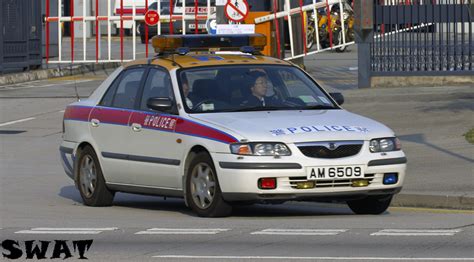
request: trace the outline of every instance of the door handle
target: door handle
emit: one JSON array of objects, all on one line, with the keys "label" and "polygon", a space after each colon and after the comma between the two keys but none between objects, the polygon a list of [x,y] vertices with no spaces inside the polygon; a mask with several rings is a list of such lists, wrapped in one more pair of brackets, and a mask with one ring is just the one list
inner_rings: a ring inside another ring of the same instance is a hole
[{"label": "door handle", "polygon": [[131,125],[133,131],[136,132],[140,132],[142,130],[142,126],[139,124],[134,123],[133,125],[132,123],[132,127]]},{"label": "door handle", "polygon": [[100,121],[97,119],[92,119],[91,122],[91,126],[94,127],[98,127],[100,125]]}]

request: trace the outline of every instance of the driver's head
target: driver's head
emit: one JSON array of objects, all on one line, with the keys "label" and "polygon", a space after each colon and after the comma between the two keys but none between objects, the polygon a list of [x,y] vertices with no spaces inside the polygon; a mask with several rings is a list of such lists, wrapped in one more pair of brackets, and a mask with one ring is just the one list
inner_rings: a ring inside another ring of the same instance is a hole
[{"label": "driver's head", "polygon": [[266,96],[267,90],[268,89],[267,80],[266,74],[260,71],[252,71],[254,72],[250,72],[251,83],[252,83],[250,88],[252,95],[256,96],[257,98],[261,98]]}]

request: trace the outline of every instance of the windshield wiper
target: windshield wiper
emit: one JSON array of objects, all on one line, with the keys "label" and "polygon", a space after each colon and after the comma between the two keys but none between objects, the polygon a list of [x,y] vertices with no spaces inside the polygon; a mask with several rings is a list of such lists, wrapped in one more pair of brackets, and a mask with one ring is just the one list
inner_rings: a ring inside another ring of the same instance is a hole
[{"label": "windshield wiper", "polygon": [[234,112],[259,111],[266,111],[285,110],[293,110],[298,108],[288,107],[284,107],[266,106],[257,106],[255,107],[249,107],[236,109],[222,110],[218,111],[221,112]]},{"label": "windshield wiper", "polygon": [[323,105],[316,105],[315,106],[311,106],[299,107],[298,109],[303,110],[307,110],[322,109],[320,110],[329,109],[340,109],[338,108],[333,106]]}]

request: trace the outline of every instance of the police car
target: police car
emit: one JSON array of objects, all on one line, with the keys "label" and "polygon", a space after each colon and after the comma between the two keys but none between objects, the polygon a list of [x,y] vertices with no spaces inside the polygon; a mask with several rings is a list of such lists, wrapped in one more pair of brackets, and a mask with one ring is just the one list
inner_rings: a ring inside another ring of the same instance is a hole
[{"label": "police car", "polygon": [[380,214],[388,208],[393,195],[401,190],[405,174],[407,160],[401,149],[400,142],[391,129],[373,120],[349,112],[340,107],[345,98],[339,93],[328,93],[303,70],[289,62],[260,55],[266,43],[266,36],[258,35],[219,35],[157,36],[152,39],[157,55],[149,59],[134,61],[119,68],[105,80],[89,98],[69,105],[65,110],[63,123],[64,131],[60,154],[65,171],[75,182],[85,204],[91,206],[107,206],[112,204],[115,192],[123,192],[184,198],[187,205],[200,216],[213,217],[230,215],[234,203],[279,203],[290,200],[305,201],[345,201],[356,214]]}]

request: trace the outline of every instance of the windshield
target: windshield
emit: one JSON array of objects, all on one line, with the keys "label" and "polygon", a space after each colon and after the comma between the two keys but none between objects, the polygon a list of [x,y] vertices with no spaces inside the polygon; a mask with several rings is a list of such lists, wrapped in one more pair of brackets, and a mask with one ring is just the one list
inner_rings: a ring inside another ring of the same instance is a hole
[{"label": "windshield", "polygon": [[320,87],[298,68],[289,66],[278,66],[254,65],[252,66],[226,66],[199,68],[182,70],[178,73],[180,84],[180,90],[186,112],[193,113],[236,112],[251,111],[288,110],[333,109],[339,109],[323,91]]}]

